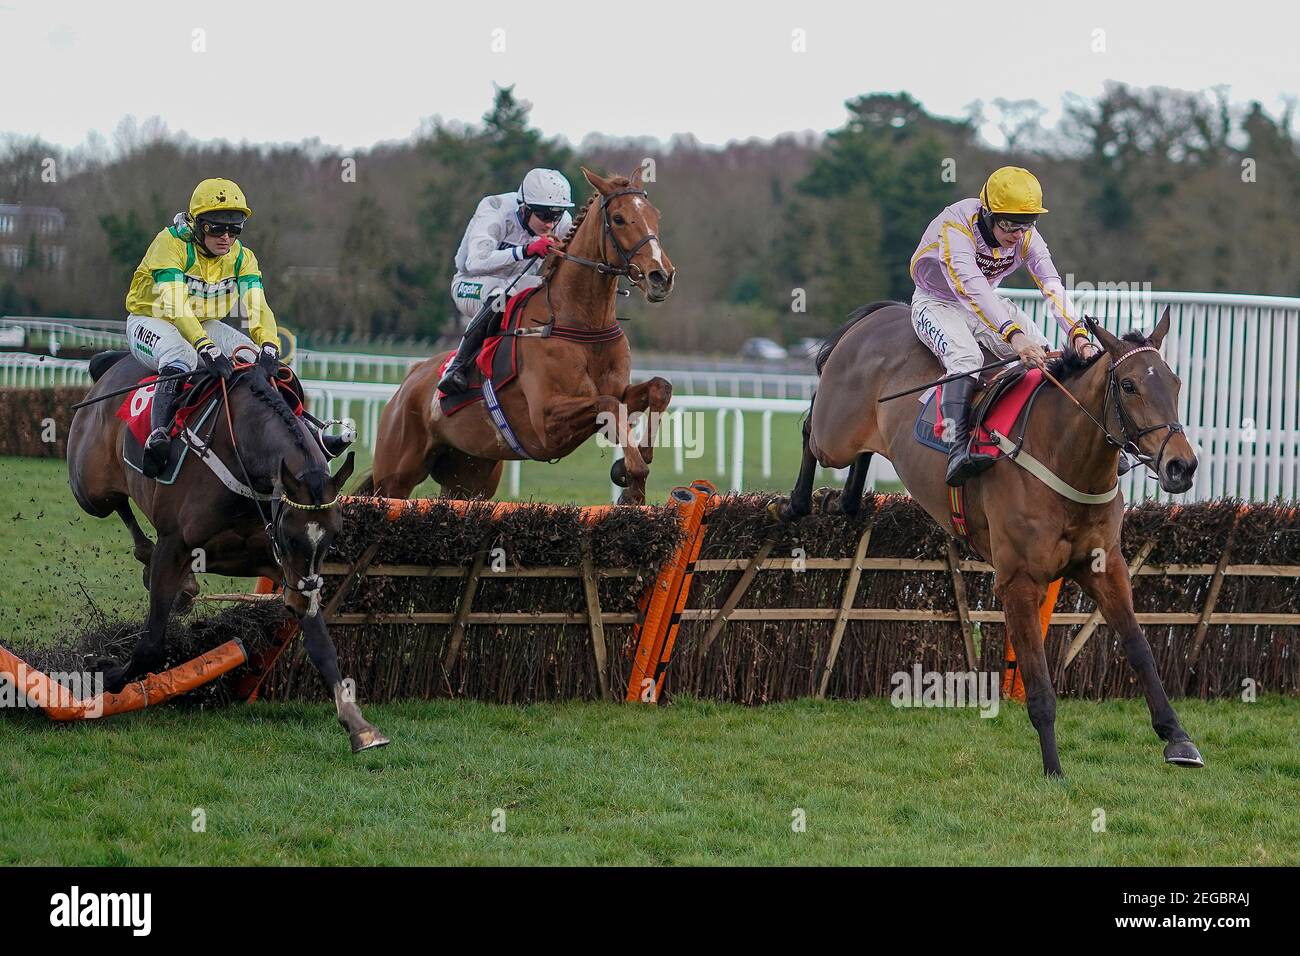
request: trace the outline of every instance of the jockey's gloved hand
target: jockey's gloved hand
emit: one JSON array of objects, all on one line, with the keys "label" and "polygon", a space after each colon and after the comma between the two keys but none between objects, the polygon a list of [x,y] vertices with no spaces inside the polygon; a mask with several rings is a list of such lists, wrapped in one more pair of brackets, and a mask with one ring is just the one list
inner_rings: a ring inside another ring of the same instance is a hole
[{"label": "jockey's gloved hand", "polygon": [[1076,351],[1080,357],[1086,360],[1099,351],[1099,348],[1084,336],[1076,336],[1073,340],[1073,344]]},{"label": "jockey's gloved hand", "polygon": [[202,367],[207,371],[218,375],[224,380],[229,380],[233,373],[233,367],[229,358],[222,354],[219,347],[209,339],[201,341],[196,347]]},{"label": "jockey's gloved hand", "polygon": [[279,368],[279,357],[278,348],[275,343],[267,342],[261,348],[257,362],[259,370],[274,378]]},{"label": "jockey's gloved hand", "polygon": [[1034,342],[1022,333],[1017,331],[1010,339],[1010,344],[1015,350],[1022,363],[1028,367],[1043,369],[1046,364],[1046,353],[1042,346]]},{"label": "jockey's gloved hand", "polygon": [[536,237],[524,247],[525,254],[529,256],[543,257],[549,253],[558,243],[554,236],[550,235]]}]

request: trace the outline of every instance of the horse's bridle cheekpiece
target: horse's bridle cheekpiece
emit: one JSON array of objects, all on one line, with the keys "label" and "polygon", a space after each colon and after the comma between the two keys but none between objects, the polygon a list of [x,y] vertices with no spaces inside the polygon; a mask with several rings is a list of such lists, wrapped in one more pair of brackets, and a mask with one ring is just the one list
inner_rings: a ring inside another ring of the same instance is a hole
[{"label": "horse's bridle cheekpiece", "polygon": [[[1144,351],[1153,351],[1159,354],[1159,348],[1151,345],[1144,345],[1130,351],[1110,362],[1108,373],[1108,383],[1102,411],[1102,426],[1108,444],[1129,452],[1158,476],[1160,466],[1168,443],[1173,436],[1183,432],[1183,426],[1177,421],[1169,421],[1139,429],[1128,414],[1121,400],[1116,370],[1125,359]],[[1168,431],[1154,458],[1140,451],[1136,444],[1137,440],[1152,432],[1164,429]],[[1107,413],[1112,394],[1122,434],[1118,440],[1112,435],[1107,424]]]},{"label": "horse's bridle cheekpiece", "polygon": [[[602,197],[601,203],[604,237],[617,251],[622,261],[622,267],[611,266],[603,257],[600,261],[589,260],[557,249],[554,254],[560,257],[597,270],[600,274],[626,277],[633,282],[639,282],[643,276],[639,268],[631,261],[641,247],[659,237],[654,233],[647,233],[630,249],[624,249],[614,235],[608,207],[611,201],[616,198],[629,195],[640,196],[648,200],[648,196],[644,189],[634,188],[622,189]],[[605,246],[602,242],[602,253]]]}]

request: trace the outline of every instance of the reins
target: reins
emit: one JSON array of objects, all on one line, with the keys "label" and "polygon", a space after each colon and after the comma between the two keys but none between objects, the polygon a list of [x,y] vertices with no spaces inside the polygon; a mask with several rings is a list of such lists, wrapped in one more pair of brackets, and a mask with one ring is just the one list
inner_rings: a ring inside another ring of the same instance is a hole
[{"label": "reins", "polygon": [[[635,284],[645,278],[641,269],[631,260],[644,245],[659,238],[656,233],[648,232],[631,249],[624,249],[614,234],[609,211],[610,201],[623,196],[634,195],[649,199],[644,189],[626,187],[601,198],[600,209],[602,219],[601,260],[592,260],[557,248],[550,253],[558,258],[595,270],[600,275],[617,279],[625,277]],[[589,331],[579,326],[557,326],[554,307],[551,298],[549,276],[544,282],[549,323],[543,330],[516,330],[515,335],[540,335],[544,337],[554,336],[589,345],[617,339],[623,335],[621,328],[616,324],[607,328]],[[622,261],[622,266],[612,265],[605,256],[608,245],[612,245]]]},{"label": "reins", "polygon": [[[262,497],[255,490],[238,445],[233,426],[227,381],[222,377],[220,384],[224,409],[232,448],[246,485],[252,494],[252,498],[271,544],[274,558],[281,571],[281,584],[286,589],[301,593],[313,592],[319,588],[301,588],[291,585],[286,577],[281,550],[278,539],[285,506],[304,511],[323,511],[335,507],[339,501],[337,494],[331,501],[321,504],[310,504],[294,501],[282,490],[278,497],[271,496],[271,514],[269,518],[262,506]],[[232,365],[237,372],[256,366],[256,362],[248,362],[235,358],[241,348],[248,349],[241,345],[231,356]],[[280,389],[278,374],[274,386]]]},{"label": "reins", "polygon": [[[1168,421],[1140,429],[1127,413],[1120,399],[1116,371],[1119,365],[1129,357],[1144,351],[1160,352],[1156,346],[1144,345],[1133,349],[1109,363],[1101,420],[1095,416],[1047,370],[1043,370],[1043,375],[1074,403],[1104,434],[1106,443],[1114,448],[1127,451],[1157,475],[1168,443],[1174,435],[1184,431],[1178,421]],[[1154,457],[1143,453],[1136,445],[1137,440],[1152,432],[1166,428],[1167,433]],[[1113,436],[1106,422],[1112,395],[1121,431],[1119,438]]]}]

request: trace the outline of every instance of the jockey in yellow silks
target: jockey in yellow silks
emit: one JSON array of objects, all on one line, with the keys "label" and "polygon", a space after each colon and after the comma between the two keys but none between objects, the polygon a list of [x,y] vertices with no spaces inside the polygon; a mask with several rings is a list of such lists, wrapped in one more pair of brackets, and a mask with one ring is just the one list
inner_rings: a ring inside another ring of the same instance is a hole
[{"label": "jockey in yellow silks", "polygon": [[[187,210],[156,235],[135,271],[126,297],[128,346],[133,357],[161,376],[195,371],[199,366],[228,380],[233,370],[229,356],[242,344],[258,353],[257,365],[265,374],[275,376],[279,366],[278,325],[264,295],[261,269],[256,256],[239,237],[252,211],[240,187],[228,179],[215,178],[202,181],[194,190]],[[170,426],[181,392],[181,379],[159,382],[153,397],[150,434],[145,444],[146,472],[161,468],[167,459]],[[347,443],[309,427],[329,457],[336,457]],[[241,332],[241,321],[247,321],[248,335]]]},{"label": "jockey in yellow silks", "polygon": [[[938,358],[948,374],[972,372],[984,364],[981,345],[998,358],[1017,356],[1027,365],[1044,366],[1048,341],[1014,303],[994,293],[1005,277],[1023,264],[1047,301],[1047,307],[1073,347],[1086,359],[1096,352],[1081,318],[1072,313],[1058,272],[1035,222],[1047,210],[1042,204],[1042,187],[1032,173],[1020,167],[1001,167],[989,177],[979,197],[962,200],[945,209],[928,227],[910,263],[916,288],[912,301],[912,322],[917,335]],[[969,456],[969,411],[976,380],[970,375],[943,384],[940,416],[951,424],[952,443],[946,474],[947,483],[956,487],[983,468]]]}]

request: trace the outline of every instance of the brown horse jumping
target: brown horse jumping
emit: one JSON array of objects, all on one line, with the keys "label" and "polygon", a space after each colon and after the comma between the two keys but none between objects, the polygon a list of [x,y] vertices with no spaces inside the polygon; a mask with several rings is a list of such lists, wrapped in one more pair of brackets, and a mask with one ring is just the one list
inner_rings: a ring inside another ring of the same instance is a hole
[{"label": "brown horse jumping", "polygon": [[[1103,503],[1072,501],[1017,464],[1005,460],[964,485],[964,507],[970,542],[995,567],[995,588],[1025,683],[1029,717],[1038,734],[1045,773],[1061,774],[1054,729],[1056,702],[1038,622],[1048,584],[1061,577],[1073,578],[1097,604],[1109,626],[1122,637],[1127,658],[1139,677],[1166,761],[1183,766],[1203,766],[1201,755],[1179,722],[1158,676],[1149,644],[1134,614],[1127,563],[1119,547],[1124,501],[1116,486],[1120,450],[1124,447],[1152,470],[1168,493],[1188,490],[1198,461],[1177,420],[1178,379],[1157,351],[1169,328],[1168,309],[1148,339],[1133,331],[1118,339],[1089,319],[1087,325],[1104,350],[1086,362],[1070,351],[1048,367],[1079,405],[1049,383],[1038,397],[1025,432],[1024,449],[1083,496],[1116,494]],[[845,488],[829,507],[851,514],[859,511],[870,455],[880,453],[891,461],[910,493],[943,528],[952,530],[944,455],[913,440],[918,403],[908,397],[879,404],[879,397],[940,378],[944,370],[912,330],[909,305],[879,301],[861,309],[823,347],[817,362],[820,380],[804,430],[804,451],[799,478],[789,500],[774,509],[785,520],[810,513],[815,466],[851,467]]]},{"label": "brown horse jumping", "polygon": [[[611,478],[624,489],[620,503],[642,504],[653,451],[653,425],[671,401],[671,385],[661,377],[629,386],[630,350],[625,336],[594,344],[556,335],[531,334],[520,337],[518,381],[500,394],[500,406],[528,458],[549,461],[567,456],[594,434],[603,422],[624,421],[633,413],[653,413],[638,446],[626,435],[617,436],[625,456],[611,468]],[[565,244],[543,264],[543,288],[525,303],[519,328],[539,333],[548,323],[566,324],[590,334],[615,328],[618,279],[625,276],[652,302],[663,302],[672,290],[675,272],[658,238],[659,212],[646,198],[639,169],[630,177],[603,178],[583,168],[584,175],[596,191],[581,212]],[[508,445],[481,402],[450,417],[443,416],[435,392],[445,352],[415,365],[381,415],[372,472],[357,491],[404,499],[428,475],[439,483],[445,495],[464,498],[489,497],[496,492],[505,460],[524,458]]]},{"label": "brown horse jumping", "polygon": [[[308,654],[334,698],[338,719],[349,735],[354,752],[386,745],[389,739],[365,720],[340,672],[335,648],[322,615],[320,566],[343,523],[336,500],[354,465],[350,452],[336,475],[331,475],[324,454],[267,375],[255,365],[236,373],[229,383],[225,408],[218,408],[208,447],[213,464],[208,466],[192,446],[173,485],[160,484],[123,465],[123,447],[127,425],[114,414],[121,399],[111,398],[80,408],[74,415],[67,442],[69,479],[74,496],[85,512],[100,518],[116,513],[129,529],[150,597],[147,627],[128,661],[105,669],[105,688],[112,692],[164,662],[167,619],[174,607],[185,608],[199,591],[192,570],[200,554],[207,572],[239,576],[264,576],[284,583],[285,603],[299,619]],[[93,360],[90,399],[132,386],[149,372],[126,353],[105,353]],[[157,531],[156,544],[145,535],[131,509],[132,500]]]}]

